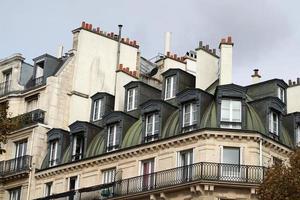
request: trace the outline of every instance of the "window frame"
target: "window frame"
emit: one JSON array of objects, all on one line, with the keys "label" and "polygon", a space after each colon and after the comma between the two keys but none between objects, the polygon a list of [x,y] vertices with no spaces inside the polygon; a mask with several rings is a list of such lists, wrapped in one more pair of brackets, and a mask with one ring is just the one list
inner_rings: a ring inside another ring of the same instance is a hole
[{"label": "window frame", "polygon": [[[119,144],[117,144],[118,130],[117,131],[118,127],[119,124],[117,123],[112,123],[114,124],[109,124],[107,127],[107,152],[109,152],[114,151],[118,149]],[[113,137],[112,141],[112,145],[110,144],[111,130],[113,126],[113,130],[112,137]]]},{"label": "window frame", "polygon": [[285,89],[280,86],[278,86],[277,93],[277,97],[283,102],[285,102],[285,92],[286,94]]},{"label": "window frame", "polygon": [[[22,191],[21,187],[17,187],[17,188],[10,189],[9,192],[9,200],[21,200],[21,191]],[[11,195],[13,194],[17,194],[18,195],[14,198],[15,197]]]},{"label": "window frame", "polygon": [[[155,141],[157,139],[158,139],[160,131],[160,119],[159,112],[150,112],[145,115],[145,128],[144,139],[144,143]],[[148,132],[148,128],[150,124],[151,126],[151,132]],[[151,118],[152,116],[151,122],[149,122],[149,118]]]},{"label": "window frame", "polygon": [[[175,98],[176,94],[176,75],[172,75],[165,78],[165,79],[164,98],[165,100],[169,100]],[[168,80],[170,80],[170,85],[169,91],[168,89]],[[169,97],[168,95],[168,90],[169,92],[170,90]]]},{"label": "window frame", "polygon": [[[243,111],[242,100],[238,99],[229,99],[225,98],[227,99],[221,99],[220,117],[220,128],[240,129],[242,129],[243,115]],[[234,121],[233,114],[235,109],[233,105],[233,102],[239,102],[239,117],[238,121]],[[224,105],[225,101],[229,102],[229,108],[227,108],[229,113],[229,120],[224,119]]]},{"label": "window frame", "polygon": [[[126,110],[129,111],[136,110],[137,108],[137,91],[138,93],[137,89],[139,88],[135,87],[132,87],[134,88],[129,88],[127,91],[127,101]],[[132,95],[130,94],[132,91]]]},{"label": "window frame", "polygon": [[113,183],[115,180],[116,173],[116,169],[115,167],[113,168],[105,169],[101,171],[102,177],[102,184],[106,184]]},{"label": "window frame", "polygon": [[[192,101],[193,102],[187,102],[183,104],[182,105],[182,126],[183,132],[190,131],[194,130],[196,128],[195,125],[197,125],[198,121],[198,115],[197,103]],[[185,122],[186,118],[186,106],[189,106],[189,113],[188,111],[189,122],[187,123]]]},{"label": "window frame", "polygon": [[[83,133],[80,132],[73,135],[73,141],[72,145],[73,143],[72,150],[72,161],[74,161],[82,159],[84,154],[84,142],[85,138]],[[79,149],[79,153],[76,153],[76,148],[79,136],[82,140],[80,142]]]},{"label": "window frame", "polygon": [[44,196],[46,197],[52,195],[53,182],[52,181],[50,182],[45,183],[44,192]]},{"label": "window frame", "polygon": [[100,99],[95,99],[93,102],[93,112],[92,117],[93,121],[97,121],[101,119],[102,119],[102,113],[103,115],[102,110],[103,102],[103,98],[98,98]]},{"label": "window frame", "polygon": [[[79,187],[79,176],[72,176],[68,178],[68,191],[70,191],[77,190]],[[74,187],[75,185],[74,189],[71,190],[70,188],[71,184],[71,180],[75,180],[75,184]]]},{"label": "window frame", "polygon": [[[269,122],[269,133],[270,133],[274,135],[279,136],[279,114],[276,112],[272,110],[271,109],[268,116]],[[276,123],[276,129],[274,132],[274,125]],[[275,122],[274,119],[274,115],[275,117]]]},{"label": "window frame", "polygon": [[296,132],[295,137],[296,135],[296,141],[295,139],[296,143],[296,144],[299,148],[300,146],[300,124],[297,124],[296,128]]},{"label": "window frame", "polygon": [[[58,143],[59,143],[58,139],[53,139],[55,140],[51,140],[49,143],[50,147],[49,151],[50,149],[49,156],[49,167],[56,166],[58,163]],[[54,149],[52,148],[53,146],[53,142],[54,144]],[[53,155],[54,153],[54,157]],[[52,158],[53,156],[53,160]]]}]

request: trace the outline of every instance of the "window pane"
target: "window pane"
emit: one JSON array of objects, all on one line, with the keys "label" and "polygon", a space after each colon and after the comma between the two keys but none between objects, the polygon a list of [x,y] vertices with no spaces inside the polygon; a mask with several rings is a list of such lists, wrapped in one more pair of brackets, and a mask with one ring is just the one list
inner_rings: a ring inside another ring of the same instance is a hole
[{"label": "window pane", "polygon": [[230,101],[228,100],[222,100],[221,103],[221,121],[230,121]]},{"label": "window pane", "polygon": [[114,181],[115,173],[116,173],[116,169],[107,169],[109,170],[105,170],[101,173],[103,173],[103,184],[110,183]]},{"label": "window pane", "polygon": [[232,164],[240,164],[240,148],[228,147],[224,147],[223,150],[223,163]]}]

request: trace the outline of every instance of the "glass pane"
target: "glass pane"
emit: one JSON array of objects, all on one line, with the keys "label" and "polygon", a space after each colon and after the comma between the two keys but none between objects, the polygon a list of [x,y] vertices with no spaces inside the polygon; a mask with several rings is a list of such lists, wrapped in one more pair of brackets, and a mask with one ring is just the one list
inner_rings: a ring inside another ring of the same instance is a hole
[{"label": "glass pane", "polygon": [[240,148],[228,147],[224,147],[223,150],[223,163],[232,164],[240,164]]}]

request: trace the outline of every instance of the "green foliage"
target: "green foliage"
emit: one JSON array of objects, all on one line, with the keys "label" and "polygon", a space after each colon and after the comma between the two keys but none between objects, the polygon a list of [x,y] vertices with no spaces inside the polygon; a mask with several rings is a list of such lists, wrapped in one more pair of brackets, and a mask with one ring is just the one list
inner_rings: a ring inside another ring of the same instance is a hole
[{"label": "green foliage", "polygon": [[258,199],[261,200],[300,200],[300,147],[292,153],[290,157],[290,161],[289,165],[282,164],[277,164],[272,167],[267,171],[266,176],[263,182],[258,190]]}]

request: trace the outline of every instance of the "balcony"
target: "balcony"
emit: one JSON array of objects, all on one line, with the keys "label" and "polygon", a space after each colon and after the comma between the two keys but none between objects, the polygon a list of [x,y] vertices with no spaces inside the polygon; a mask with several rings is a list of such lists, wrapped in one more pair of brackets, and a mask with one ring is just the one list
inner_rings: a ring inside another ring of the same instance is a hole
[{"label": "balcony", "polygon": [[19,130],[17,129],[25,128],[25,127],[33,125],[37,123],[44,123],[45,115],[45,111],[38,109],[21,115],[15,116],[17,117],[12,118],[12,120],[16,126],[15,125],[14,130]]},{"label": "balcony", "polygon": [[20,157],[13,159],[4,161],[0,161],[0,179],[1,179],[28,172],[30,170],[32,157],[27,155],[25,156]]},{"label": "balcony", "polygon": [[27,90],[29,88],[31,88],[35,87],[45,84],[45,77],[43,76],[39,77],[30,79],[26,85]]},{"label": "balcony", "polygon": [[7,81],[5,81],[1,83],[0,84],[0,96],[4,95],[10,92],[11,90],[11,80]]},{"label": "balcony", "polygon": [[43,198],[39,198],[38,200],[56,199],[66,199],[70,198],[75,200],[96,199],[104,199],[118,197],[123,197],[139,193],[145,193],[160,189],[171,187],[180,187],[195,183],[215,182],[215,183],[227,185],[231,183],[235,184],[257,186],[262,182],[264,175],[265,168],[260,166],[246,165],[239,165],[215,163],[203,162],[190,165],[157,172],[149,174],[116,181],[110,184],[105,184],[84,188],[78,190],[54,195]]}]

